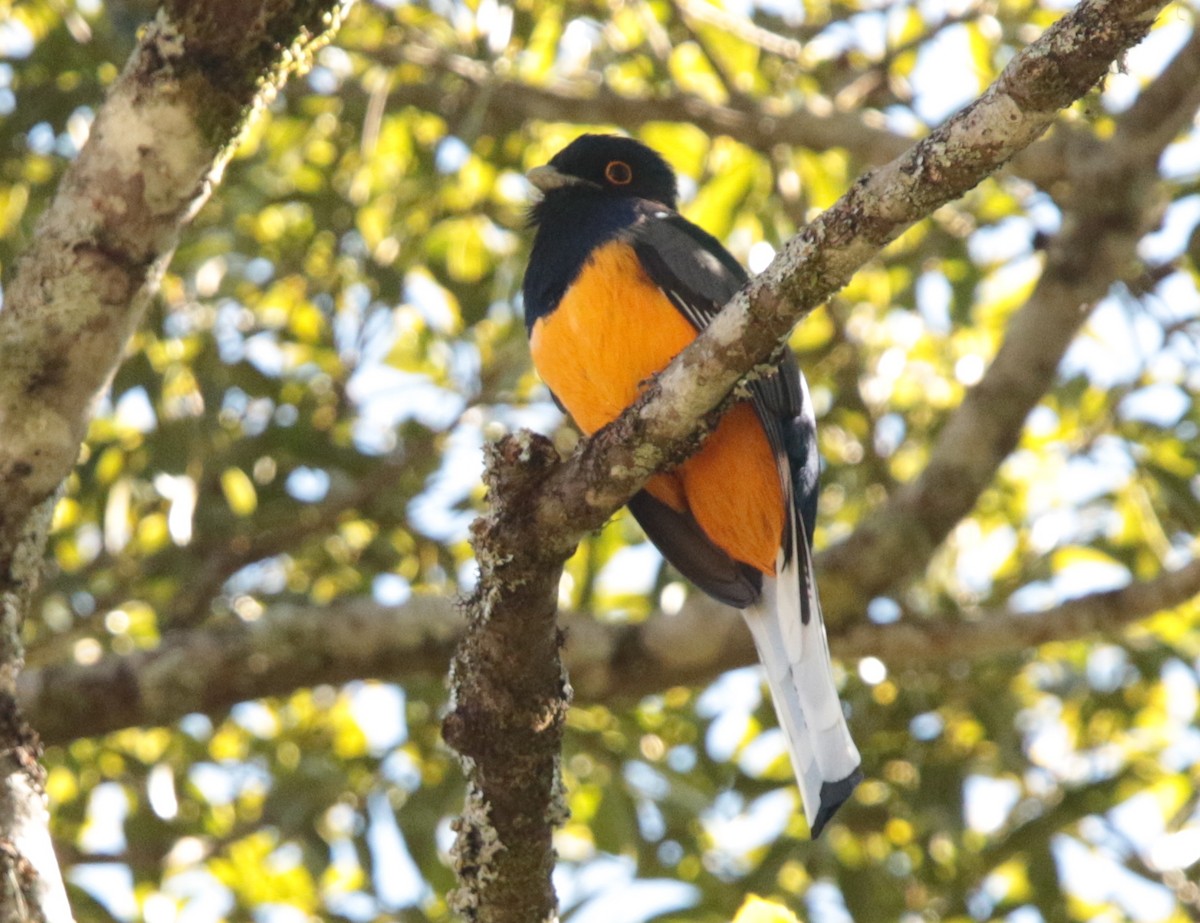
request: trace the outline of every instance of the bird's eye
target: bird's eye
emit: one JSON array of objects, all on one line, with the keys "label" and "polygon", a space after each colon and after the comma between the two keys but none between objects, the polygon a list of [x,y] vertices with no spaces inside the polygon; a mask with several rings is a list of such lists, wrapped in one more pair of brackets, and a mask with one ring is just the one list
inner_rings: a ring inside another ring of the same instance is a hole
[{"label": "bird's eye", "polygon": [[632,181],[633,175],[632,170],[628,164],[622,161],[615,160],[608,163],[605,169],[605,176],[607,180],[615,185],[623,186],[628,184]]}]

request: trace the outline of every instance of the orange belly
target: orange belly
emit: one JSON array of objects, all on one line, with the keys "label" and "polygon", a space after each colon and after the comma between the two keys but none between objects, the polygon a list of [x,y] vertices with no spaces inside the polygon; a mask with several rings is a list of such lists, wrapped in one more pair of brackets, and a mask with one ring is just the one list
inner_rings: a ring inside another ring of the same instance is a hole
[{"label": "orange belly", "polygon": [[[531,336],[531,354],[540,375],[585,433],[591,434],[617,417],[637,396],[643,384],[694,339],[697,332],[646,274],[630,246],[616,241],[598,249],[552,313],[535,322]],[[784,526],[783,493],[774,457],[765,433],[752,406],[740,403],[728,412],[697,454],[669,473],[654,475],[645,487],[655,497],[678,511],[689,510],[713,543],[734,558],[772,576]]]}]

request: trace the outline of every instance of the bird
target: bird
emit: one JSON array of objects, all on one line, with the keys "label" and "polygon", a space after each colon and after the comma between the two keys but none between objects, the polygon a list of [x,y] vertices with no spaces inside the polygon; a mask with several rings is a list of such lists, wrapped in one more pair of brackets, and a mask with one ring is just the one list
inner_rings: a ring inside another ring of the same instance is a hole
[{"label": "bird", "polygon": [[[749,382],[750,398],[732,405],[695,454],[670,471],[654,474],[627,507],[663,557],[706,594],[741,610],[753,636],[788,748],[812,836],[816,838],[863,778],[860,755],[851,737],[834,678],[813,568],[812,543],[817,513],[819,464],[814,410],[807,386],[793,355],[787,350],[772,373]],[[717,239],[678,213],[676,174],[659,152],[633,138],[612,134],[583,134],[526,176],[542,194],[528,212],[534,239],[521,290],[533,364],[556,402],[588,436],[613,420],[636,399],[648,380],[689,344],[749,278],[744,269]]]}]

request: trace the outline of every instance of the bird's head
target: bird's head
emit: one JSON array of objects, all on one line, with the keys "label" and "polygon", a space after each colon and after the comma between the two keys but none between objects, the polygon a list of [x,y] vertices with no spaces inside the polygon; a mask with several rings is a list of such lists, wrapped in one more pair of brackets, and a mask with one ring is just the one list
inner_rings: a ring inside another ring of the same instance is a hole
[{"label": "bird's head", "polygon": [[676,207],[677,193],[675,175],[665,160],[654,150],[634,139],[613,135],[585,134],[572,142],[553,157],[548,164],[530,170],[527,175],[530,181],[549,198],[562,190],[586,190],[620,198],[640,198],[657,202],[671,209]]}]

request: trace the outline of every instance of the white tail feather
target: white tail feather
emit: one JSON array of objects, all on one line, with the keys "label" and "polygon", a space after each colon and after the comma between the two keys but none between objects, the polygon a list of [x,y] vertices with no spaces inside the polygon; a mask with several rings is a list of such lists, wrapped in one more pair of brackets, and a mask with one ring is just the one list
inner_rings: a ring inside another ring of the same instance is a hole
[{"label": "white tail feather", "polygon": [[809,593],[811,618],[805,624],[801,596],[808,588],[797,569],[808,566],[807,546],[798,534],[797,551],[786,566],[780,558],[777,579],[764,578],[762,595],[759,602],[743,611],[764,666],[781,728],[785,735],[809,825],[815,837],[861,778],[859,754],[846,724],[833,675],[826,635],[815,591]]}]

